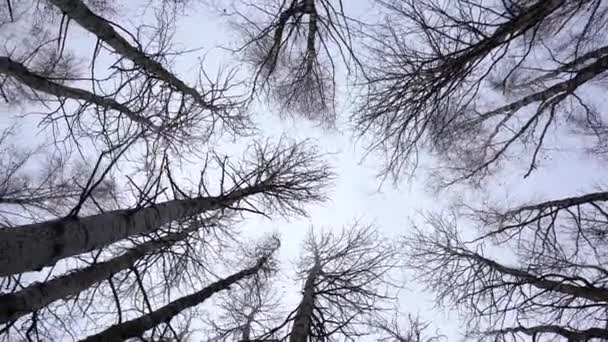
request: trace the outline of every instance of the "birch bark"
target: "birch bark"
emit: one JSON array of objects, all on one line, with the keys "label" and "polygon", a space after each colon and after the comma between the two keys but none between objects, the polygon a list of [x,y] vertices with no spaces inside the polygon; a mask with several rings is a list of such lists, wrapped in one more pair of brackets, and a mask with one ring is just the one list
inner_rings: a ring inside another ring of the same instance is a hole
[{"label": "birch bark", "polygon": [[71,272],[42,283],[35,283],[15,293],[0,295],[0,324],[15,320],[44,307],[57,300],[78,294],[92,286],[105,280],[115,274],[131,267],[141,258],[146,255],[170,246],[186,238],[191,231],[199,230],[199,225],[176,233],[169,234],[161,238],[149,241],[134,247],[118,257],[102,262],[94,264],[88,267]]},{"label": "birch bark", "polygon": [[45,266],[49,266],[61,259],[101,248],[128,237],[151,232],[170,222],[208,211],[224,208],[243,198],[264,191],[264,187],[258,184],[235,191],[226,196],[216,197],[202,197],[193,199],[173,200],[138,209],[118,210],[81,218],[75,217],[68,217],[24,226],[0,229],[0,277],[30,271],[38,270]]}]

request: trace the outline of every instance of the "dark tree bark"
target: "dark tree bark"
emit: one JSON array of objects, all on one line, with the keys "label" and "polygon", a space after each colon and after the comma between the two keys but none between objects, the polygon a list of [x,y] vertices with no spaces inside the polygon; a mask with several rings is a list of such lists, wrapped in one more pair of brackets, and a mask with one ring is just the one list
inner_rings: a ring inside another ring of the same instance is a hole
[{"label": "dark tree bark", "polygon": [[315,286],[318,281],[321,265],[318,259],[308,273],[303,290],[302,299],[299,304],[296,314],[293,320],[293,325],[289,337],[289,342],[307,342],[310,334],[313,321],[313,314],[315,307],[315,299],[316,295]]},{"label": "dark tree bark", "polygon": [[237,201],[254,194],[265,191],[260,187],[242,189],[226,196],[194,199],[174,200],[139,209],[119,210],[82,218],[72,217],[18,227],[0,229],[0,276],[15,274],[23,272],[36,270],[53,264],[60,259],[98,249],[125,238],[155,231],[165,224],[208,211],[228,208]]}]

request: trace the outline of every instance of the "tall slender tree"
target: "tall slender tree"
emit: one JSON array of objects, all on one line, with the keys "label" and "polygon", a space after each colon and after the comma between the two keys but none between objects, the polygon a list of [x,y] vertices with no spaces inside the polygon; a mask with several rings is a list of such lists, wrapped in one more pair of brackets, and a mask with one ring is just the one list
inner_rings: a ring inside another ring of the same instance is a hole
[{"label": "tall slender tree", "polygon": [[[168,186],[172,187],[176,198],[168,203],[190,203],[202,198],[209,204],[211,186],[219,188],[221,192],[234,193],[241,188],[263,187],[256,196],[219,205],[211,202],[214,207],[204,211],[190,211],[141,232],[112,241],[106,246],[99,246],[88,265],[37,283],[22,284],[19,279],[14,282],[20,286],[0,296],[1,320],[8,327],[1,332],[38,331],[44,325],[48,334],[52,334],[53,315],[68,310],[65,305],[78,305],[80,310],[88,314],[96,313],[85,303],[95,301],[94,293],[106,293],[114,302],[120,322],[130,307],[142,305],[148,308],[163,297],[169,296],[176,284],[200,284],[209,274],[213,274],[212,265],[206,265],[206,253],[230,244],[230,235],[218,232],[217,226],[229,224],[226,217],[229,213],[254,213],[266,215],[277,213],[281,215],[305,214],[304,204],[324,200],[323,188],[331,178],[331,171],[318,159],[319,155],[304,144],[287,144],[271,145],[267,143],[253,146],[249,158],[240,163],[235,163],[221,157],[213,158],[217,161],[220,171],[220,184],[214,185],[202,180],[197,193],[191,195],[174,182],[171,172],[167,169]],[[153,189],[163,189],[153,180],[150,185],[139,190],[153,193],[142,194],[140,203],[129,211],[136,213],[140,210],[149,211],[156,215],[163,211],[150,210],[155,205],[141,205],[148,202],[153,203],[161,197]],[[24,227],[11,227],[2,232],[10,233],[17,232]],[[71,325],[72,315],[68,315],[65,324]],[[123,302],[130,297],[137,301],[133,303]],[[16,327],[16,322],[23,322],[25,328]],[[34,317],[30,325],[26,324],[30,317]],[[109,227],[99,226],[103,230]]]},{"label": "tall slender tree", "polygon": [[257,146],[254,151],[250,169],[242,169],[234,174],[229,175],[234,181],[231,188],[224,190],[223,183],[219,196],[201,196],[193,198],[178,199],[137,208],[112,211],[97,215],[81,218],[70,216],[60,219],[13,228],[0,228],[0,276],[35,270],[45,266],[53,265],[57,260],[101,248],[119,240],[145,233],[153,232],[165,224],[194,215],[209,211],[229,208],[251,196],[259,195],[262,202],[281,211],[300,210],[299,205],[304,202],[323,200],[323,194],[319,192],[331,177],[331,172],[319,160],[316,152],[309,150],[303,143],[289,146]]},{"label": "tall slender tree", "polygon": [[254,95],[263,95],[279,105],[284,113],[300,116],[326,126],[334,126],[336,119],[336,87],[340,72],[361,70],[354,46],[353,37],[357,32],[360,23],[348,15],[341,0],[281,0],[268,2],[252,1],[235,4],[237,19],[236,26],[242,35],[243,41],[242,45],[237,51],[244,61],[252,65],[253,74]]},{"label": "tall slender tree", "polygon": [[[391,299],[390,294],[391,282],[388,274],[399,265],[395,248],[377,233],[373,227],[356,224],[336,232],[327,232],[319,234],[311,230],[305,242],[305,250],[299,266],[299,279],[303,281],[302,296],[297,308],[288,314],[284,322],[267,333],[272,335],[290,324],[289,330],[283,332],[285,338],[292,342],[321,341],[336,341],[346,337],[363,336],[371,333],[369,323],[376,315],[380,314]],[[265,334],[259,338],[267,338]]]},{"label": "tall slender tree", "polygon": [[[363,72],[365,91],[352,118],[361,134],[371,134],[370,147],[386,154],[382,175],[399,176],[416,168],[420,151],[437,160],[437,185],[487,181],[512,157],[526,158],[524,178],[536,170],[550,148],[566,145],[560,134],[575,134],[594,157],[604,156],[608,144],[601,91],[605,91],[608,66],[608,4],[601,0],[506,0],[502,1],[374,0],[388,16],[362,30],[342,0],[285,0],[236,4],[237,28],[244,38],[236,53],[253,68],[252,82],[233,82],[236,72],[211,76],[201,67],[195,75],[181,75],[171,65],[177,52],[171,38],[176,12],[167,11],[167,1],[150,1],[150,6],[159,6],[153,23],[137,27],[131,32],[112,14],[110,1],[64,0],[1,2],[0,7],[0,52],[0,96],[12,109],[32,105],[43,111],[38,126],[53,139],[56,149],[100,156],[93,170],[71,175],[72,160],[54,160],[25,177],[33,153],[1,144],[0,182],[0,338],[7,340],[78,340],[97,341],[136,338],[152,340],[182,339],[198,316],[195,309],[221,293],[227,315],[210,320],[217,331],[208,337],[216,340],[239,339],[245,341],[276,339],[294,342],[353,340],[375,332],[382,341],[434,341],[440,337],[425,335],[426,325],[413,318],[403,327],[393,311],[389,273],[400,265],[396,249],[372,228],[355,225],[339,232],[309,233],[298,269],[301,297],[281,321],[267,315],[261,278],[272,268],[273,246],[255,255],[256,262],[224,278],[215,276],[226,258],[223,253],[239,241],[233,224],[251,214],[292,216],[306,214],[307,205],[327,199],[323,191],[333,176],[318,152],[304,143],[255,144],[241,164],[215,154],[213,143],[227,131],[232,137],[255,131],[245,109],[248,102],[237,94],[245,86],[252,86],[251,94],[277,102],[285,114],[298,114],[329,126],[336,122],[336,91],[342,70]],[[466,241],[454,222],[438,215],[429,217],[430,232],[421,228],[406,236],[407,264],[436,295],[439,303],[460,310],[467,321],[467,334],[482,340],[519,340],[523,338],[580,341],[608,339],[605,322],[608,296],[605,244],[608,194],[600,191],[507,209],[466,207],[465,224],[477,226],[479,234]],[[177,167],[187,157],[202,158],[199,189],[189,191]],[[76,24],[93,44],[92,50],[77,56],[72,33]],[[112,172],[117,172],[134,192],[119,201]],[[25,40],[9,33],[23,28],[32,36]],[[221,274],[235,272],[227,265]],[[368,42],[369,49],[355,48]]]},{"label": "tall slender tree", "polygon": [[143,73],[153,75],[167,84],[190,98],[202,109],[209,110],[212,122],[219,121],[228,128],[238,132],[244,128],[240,117],[231,117],[236,113],[225,109],[230,107],[215,102],[216,98],[212,96],[208,98],[204,95],[213,95],[214,90],[207,91],[190,86],[160,63],[118,33],[110,22],[92,12],[86,4],[80,0],[51,0],[50,2],[54,5],[66,16],[75,21],[82,27],[94,35],[100,40],[112,48],[114,53],[133,62],[136,68]]},{"label": "tall slender tree", "polygon": [[32,313],[47,306],[53,302],[58,300],[75,296],[95,285],[104,281],[121,272],[132,268],[144,257],[161,253],[177,243],[188,239],[189,235],[199,230],[210,229],[212,225],[217,224],[218,218],[212,218],[201,222],[193,221],[189,223],[189,227],[184,228],[177,232],[169,233],[134,246],[128,249],[122,254],[106,261],[95,263],[89,266],[57,277],[42,283],[36,282],[18,291],[0,296],[0,324],[15,320],[22,316]]},{"label": "tall slender tree", "polygon": [[[605,326],[605,316],[608,300],[608,290],[605,247],[606,241],[603,226],[606,220],[604,193],[598,193],[529,205],[505,211],[494,209],[476,210],[474,216],[481,224],[479,238],[467,241],[461,237],[453,219],[432,215],[428,221],[432,232],[420,230],[408,237],[408,252],[411,258],[409,264],[437,295],[438,301],[450,307],[455,306],[469,317],[468,332],[484,340],[518,340],[528,336],[541,339],[583,341],[608,338],[608,331]],[[513,254],[509,258],[499,256]]]},{"label": "tall slender tree", "polygon": [[[41,118],[41,127],[52,128],[54,137],[58,143],[66,141],[62,137],[69,137],[75,145],[81,144],[84,137],[93,141],[96,146],[103,144],[109,147],[134,141],[146,144],[148,150],[158,149],[162,146],[181,156],[187,152],[200,151],[202,144],[225,132],[238,136],[252,131],[253,124],[242,109],[242,104],[233,88],[233,71],[212,77],[201,68],[196,86],[189,86],[167,67],[170,57],[181,53],[171,50],[171,23],[175,18],[175,12],[164,11],[156,17],[156,22],[139,29],[153,32],[150,39],[147,35],[126,33],[127,38],[121,36],[112,21],[101,16],[111,14],[110,6],[72,1],[45,2],[25,1],[14,5],[15,17],[7,24],[24,31],[33,30],[35,39],[8,34],[9,43],[0,50],[0,96],[10,104],[44,104],[46,109]],[[97,43],[88,57],[90,64],[87,75],[79,57],[75,55],[69,31],[74,22],[93,33]],[[159,152],[150,152],[145,156],[152,159]]]},{"label": "tall slender tree", "polygon": [[367,95],[361,97],[361,106],[353,117],[360,130],[374,137],[371,148],[385,152],[386,163],[382,173],[396,175],[415,169],[419,151],[437,153],[444,180],[448,184],[463,180],[478,181],[495,171],[507,158],[522,155],[522,149],[526,149],[528,167],[523,174],[527,176],[538,167],[541,155],[550,147],[559,146],[560,141],[552,141],[548,133],[563,126],[571,128],[563,134],[575,132],[597,139],[597,144],[586,145],[599,151],[605,147],[606,131],[600,112],[601,105],[587,90],[604,88],[603,81],[608,67],[607,41],[600,28],[606,26],[608,9],[603,1],[556,0],[483,2],[475,1],[455,1],[446,7],[442,1],[380,0],[392,19],[374,34]]},{"label": "tall slender tree", "polygon": [[265,245],[267,246],[262,246],[259,257],[254,264],[246,268],[227,277],[217,280],[201,290],[187,296],[182,297],[148,314],[132,320],[115,325],[95,335],[88,337],[82,341],[107,341],[112,340],[119,341],[128,339],[128,338],[141,336],[144,332],[162,323],[167,322],[184,310],[194,306],[199,305],[218,292],[226,290],[236,283],[243,280],[257,275],[264,276],[264,273],[272,272],[274,265],[272,258],[274,253],[278,247],[278,240],[275,238]]},{"label": "tall slender tree", "polygon": [[[281,321],[280,299],[274,289],[273,283],[277,280],[273,278],[262,279],[258,278],[253,278],[245,282],[237,289],[224,294],[216,307],[222,313],[209,318],[209,342],[218,341],[256,341],[257,337],[272,329],[273,325]],[[273,340],[275,336],[269,336],[268,340]]]},{"label": "tall slender tree", "polygon": [[[203,145],[227,131],[236,136],[253,131],[253,125],[243,111],[232,82],[233,72],[211,76],[201,68],[196,80],[181,78],[169,65],[174,55],[182,53],[172,48],[171,35],[175,13],[161,10],[150,25],[138,26],[134,34],[113,20],[110,2],[54,1],[4,2],[0,5],[0,36],[8,40],[0,49],[0,96],[13,108],[39,106],[44,111],[38,126],[52,138],[56,148],[85,155],[92,151],[101,155],[88,176],[81,166],[77,177],[59,178],[64,166],[40,173],[52,182],[32,181],[20,175],[29,155],[10,154],[11,159],[0,165],[3,170],[0,207],[11,212],[1,230],[0,265],[1,339],[50,340],[79,339],[92,321],[98,330],[114,324],[113,332],[133,320],[133,312],[138,312],[144,321],[174,297],[174,292],[192,289],[208,282],[222,256],[220,252],[236,241],[229,226],[247,214],[278,215],[306,214],[306,205],[325,199],[324,188],[331,181],[332,173],[320,159],[320,154],[305,143],[252,143],[243,161],[237,162],[210,151],[200,164],[202,169],[198,190],[187,191],[173,163],[185,157],[200,157],[216,147]],[[119,175],[133,191],[120,199],[114,197],[111,208],[100,202],[101,195],[118,196],[110,177],[113,172],[123,172],[142,160],[133,170]],[[95,44],[90,54],[77,55],[72,33],[75,24],[87,31]],[[152,325],[148,336],[164,338],[166,331],[176,331],[167,319]],[[13,27],[32,36],[6,34]],[[218,282],[212,292],[225,287],[226,282]],[[32,214],[26,217],[20,214],[29,210]]]}]

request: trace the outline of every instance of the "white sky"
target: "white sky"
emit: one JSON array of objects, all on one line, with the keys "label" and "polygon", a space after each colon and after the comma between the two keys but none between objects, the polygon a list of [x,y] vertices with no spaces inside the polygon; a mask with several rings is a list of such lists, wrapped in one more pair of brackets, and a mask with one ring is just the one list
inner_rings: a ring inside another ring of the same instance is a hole
[{"label": "white sky", "polygon": [[[521,179],[526,168],[510,167],[499,175],[500,180],[491,181],[489,190],[476,192],[457,187],[438,193],[431,192],[426,185],[425,170],[421,170],[417,177],[410,180],[402,179],[395,188],[389,181],[380,187],[380,182],[375,176],[379,169],[379,161],[373,155],[362,162],[363,149],[353,141],[347,122],[350,113],[348,107],[340,106],[338,130],[323,130],[307,122],[289,120],[281,121],[275,110],[259,104],[255,109],[255,119],[266,136],[277,138],[283,134],[296,140],[310,138],[322,149],[329,154],[329,159],[336,169],[338,177],[334,188],[330,190],[330,202],[309,208],[310,218],[293,218],[288,222],[278,219],[271,222],[262,218],[254,218],[243,223],[244,235],[256,236],[264,232],[278,230],[283,237],[281,255],[284,265],[284,276],[291,277],[294,263],[299,255],[302,239],[310,226],[338,228],[357,219],[375,223],[380,230],[391,237],[407,232],[409,220],[417,218],[419,213],[426,210],[438,211],[447,210],[451,199],[464,198],[470,204],[486,199],[505,204],[516,204],[526,201],[539,200],[569,195],[592,190],[601,182],[603,169],[600,164],[577,151],[556,152],[542,162],[541,168],[526,179]],[[176,24],[175,47],[188,49],[198,47],[203,50],[176,59],[173,68],[181,78],[191,84],[193,72],[198,65],[197,59],[205,56],[205,68],[212,73],[218,66],[233,66],[235,62],[230,53],[216,47],[234,39],[224,18],[219,17],[217,12],[210,10],[204,5],[192,0],[192,4]],[[409,281],[408,290],[402,292],[400,305],[401,311],[420,314],[423,319],[432,320],[435,327],[452,340],[459,340],[460,323],[456,313],[447,314],[442,310],[431,311],[432,295],[424,291],[425,285]],[[127,28],[132,28],[148,18],[133,10],[134,3],[129,2],[129,10],[124,2],[119,2],[117,14],[113,19]],[[76,23],[72,23],[70,31],[71,47],[81,50],[89,56],[93,41],[90,36],[78,31]],[[375,19],[369,0],[345,1],[345,6],[355,14],[365,13],[371,21]],[[6,125],[8,116],[16,114],[15,109],[0,105],[0,125]],[[226,151],[236,151],[246,147],[247,141],[243,140],[234,144],[227,144]],[[297,300],[299,284],[292,284],[297,291],[290,291],[289,300]],[[342,87],[341,102],[350,97],[346,88]],[[22,142],[30,141],[31,136],[21,135]]]}]

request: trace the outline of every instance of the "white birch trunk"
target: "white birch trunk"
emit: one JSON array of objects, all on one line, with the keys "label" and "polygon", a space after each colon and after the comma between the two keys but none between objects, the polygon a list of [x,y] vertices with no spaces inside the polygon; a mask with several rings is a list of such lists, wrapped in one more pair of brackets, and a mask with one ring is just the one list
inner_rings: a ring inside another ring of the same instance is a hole
[{"label": "white birch trunk", "polygon": [[15,293],[0,295],[0,324],[15,320],[44,307],[57,300],[66,298],[77,294],[100,282],[104,281],[113,275],[131,267],[142,257],[153,252],[169,246],[187,237],[189,233],[200,228],[193,227],[177,233],[173,233],[158,239],[146,242],[130,249],[125,253],[115,258],[102,262],[94,264],[88,267],[71,272],[42,283],[35,283]]},{"label": "white birch trunk", "polygon": [[224,197],[205,197],[193,199],[173,200],[138,209],[120,210],[112,211],[97,215],[80,218],[76,217],[70,217],[17,227],[5,228],[0,229],[0,277],[30,271],[38,270],[45,266],[49,266],[61,259],[101,248],[128,237],[155,231],[163,225],[177,220],[208,211],[224,208],[245,197],[263,191],[263,186],[254,186],[238,190]]}]

